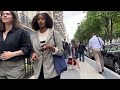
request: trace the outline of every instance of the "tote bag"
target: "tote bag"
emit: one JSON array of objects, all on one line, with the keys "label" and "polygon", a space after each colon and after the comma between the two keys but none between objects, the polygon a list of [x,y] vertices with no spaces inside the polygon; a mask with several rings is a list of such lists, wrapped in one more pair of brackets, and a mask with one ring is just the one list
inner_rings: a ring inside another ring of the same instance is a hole
[{"label": "tote bag", "polygon": [[[60,56],[56,55],[53,55],[53,60],[54,58],[53,62],[54,60],[54,65],[56,70],[58,74],[61,74],[62,72],[67,70],[67,64],[66,64],[64,55]],[[56,44],[54,32],[53,30],[53,37],[55,45],[56,48]]]}]

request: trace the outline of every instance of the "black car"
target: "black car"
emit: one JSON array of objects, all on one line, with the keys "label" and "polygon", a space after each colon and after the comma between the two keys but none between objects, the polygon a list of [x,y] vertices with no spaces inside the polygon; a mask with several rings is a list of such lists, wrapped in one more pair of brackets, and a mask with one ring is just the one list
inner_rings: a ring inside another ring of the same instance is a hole
[{"label": "black car", "polygon": [[113,68],[116,73],[120,74],[120,43],[113,43],[115,44],[106,45],[105,47],[105,51],[108,51],[103,55],[104,63],[105,65],[110,67]]}]

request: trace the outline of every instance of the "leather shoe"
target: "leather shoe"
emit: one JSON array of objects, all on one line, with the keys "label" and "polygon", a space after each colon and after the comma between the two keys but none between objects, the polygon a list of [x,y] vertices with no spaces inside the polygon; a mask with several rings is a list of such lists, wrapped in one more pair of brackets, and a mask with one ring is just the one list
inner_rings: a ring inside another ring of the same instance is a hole
[{"label": "leather shoe", "polygon": [[102,74],[102,72],[99,72],[99,74]]}]

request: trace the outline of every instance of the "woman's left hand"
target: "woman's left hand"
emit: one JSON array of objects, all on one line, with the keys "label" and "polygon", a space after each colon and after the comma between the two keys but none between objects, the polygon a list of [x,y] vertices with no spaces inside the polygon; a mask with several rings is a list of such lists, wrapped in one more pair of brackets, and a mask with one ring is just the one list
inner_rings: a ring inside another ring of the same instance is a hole
[{"label": "woman's left hand", "polygon": [[15,56],[14,52],[8,51],[3,51],[5,52],[1,54],[0,57],[2,60],[6,60],[11,58]]}]

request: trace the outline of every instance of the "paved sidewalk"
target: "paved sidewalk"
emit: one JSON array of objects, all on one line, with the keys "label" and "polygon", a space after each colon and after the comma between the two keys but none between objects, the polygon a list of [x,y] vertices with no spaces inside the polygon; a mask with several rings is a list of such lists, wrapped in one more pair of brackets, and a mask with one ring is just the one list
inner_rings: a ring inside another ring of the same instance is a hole
[{"label": "paved sidewalk", "polygon": [[[80,70],[78,71],[74,69],[75,70],[71,70],[69,69],[66,71],[61,74],[61,79],[120,79],[120,75],[119,75],[113,71],[108,69],[105,67],[104,72],[101,74],[98,73],[96,62],[92,60],[85,56],[85,62],[80,62]],[[33,75],[31,78],[28,79],[35,79]],[[69,68],[69,66],[67,67]]]},{"label": "paved sidewalk", "polygon": [[80,62],[80,71],[74,70],[69,70],[69,69],[63,73],[62,72],[61,79],[105,79],[102,75],[98,73],[96,69],[89,64],[89,63],[85,61],[86,62]]},{"label": "paved sidewalk", "polygon": [[[97,70],[86,61],[84,62],[80,62],[80,70],[79,71],[74,69],[75,70],[71,70],[69,69],[66,71],[61,74],[61,79],[106,79],[100,74],[99,74]],[[30,79],[35,79],[33,75]],[[84,58],[87,59],[89,58]],[[67,67],[69,68],[69,66]]]}]

